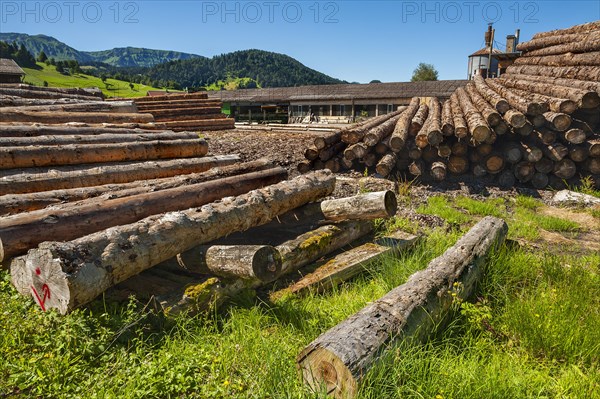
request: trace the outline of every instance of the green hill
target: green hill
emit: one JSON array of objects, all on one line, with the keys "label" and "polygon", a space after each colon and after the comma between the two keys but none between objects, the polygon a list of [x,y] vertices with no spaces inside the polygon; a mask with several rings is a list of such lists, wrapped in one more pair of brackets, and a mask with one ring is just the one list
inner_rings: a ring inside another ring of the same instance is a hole
[{"label": "green hill", "polygon": [[43,50],[49,58],[53,58],[57,60],[76,60],[82,65],[87,65],[93,63],[103,63],[118,67],[148,67],[170,61],[184,59],[188,59],[201,56],[192,54],[173,51],[128,47],[122,48],[118,48],[102,51],[89,52],[77,50],[52,37],[44,35],[30,35],[18,33],[0,33],[0,41],[4,41],[12,43],[24,44],[26,48],[35,57]]},{"label": "green hill", "polygon": [[84,74],[64,75],[56,71],[56,67],[42,63],[38,63],[41,69],[22,68],[26,73],[25,82],[38,86],[43,86],[45,80],[50,87],[99,87],[107,97],[136,97],[145,96],[148,90],[161,90],[153,87],[135,83],[133,89],[131,89],[129,82],[108,78],[104,83],[100,78]]}]

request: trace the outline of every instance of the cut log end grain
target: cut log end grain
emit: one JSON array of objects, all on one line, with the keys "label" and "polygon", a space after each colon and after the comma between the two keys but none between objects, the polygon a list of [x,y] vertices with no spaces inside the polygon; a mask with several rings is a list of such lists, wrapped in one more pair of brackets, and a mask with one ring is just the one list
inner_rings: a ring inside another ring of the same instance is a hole
[{"label": "cut log end grain", "polygon": [[397,201],[394,193],[390,190],[386,191],[363,194],[352,197],[323,201],[321,204],[321,210],[326,219],[334,221],[349,220],[368,220],[378,218],[388,218],[396,214],[397,210]]}]

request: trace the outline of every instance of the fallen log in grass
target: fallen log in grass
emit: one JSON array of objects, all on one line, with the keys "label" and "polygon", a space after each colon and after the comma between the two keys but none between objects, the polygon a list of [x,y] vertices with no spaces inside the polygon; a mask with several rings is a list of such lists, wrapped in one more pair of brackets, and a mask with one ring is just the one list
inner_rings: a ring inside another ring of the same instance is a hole
[{"label": "fallen log in grass", "polygon": [[[267,223],[277,216],[302,205],[331,194],[335,185],[335,178],[329,171],[318,171],[235,197],[231,197],[197,208],[151,216],[134,223],[110,228],[69,242],[46,242],[19,258],[15,258],[11,264],[12,282],[20,292],[29,290],[43,310],[54,308],[62,315],[91,301],[112,286],[197,245],[209,242],[229,234]],[[39,300],[41,292],[48,292]]]},{"label": "fallen log in grass", "polygon": [[394,289],[383,297],[368,305],[357,313],[318,337],[299,354],[297,361],[304,382],[317,392],[325,391],[336,398],[351,398],[355,396],[361,380],[385,347],[396,340],[411,336],[424,337],[434,324],[444,317],[455,298],[453,294],[462,299],[467,298],[472,292],[481,275],[483,265],[493,247],[503,242],[507,232],[507,226],[503,220],[492,217],[485,217],[441,256],[431,261],[427,268],[412,275],[406,283]]}]

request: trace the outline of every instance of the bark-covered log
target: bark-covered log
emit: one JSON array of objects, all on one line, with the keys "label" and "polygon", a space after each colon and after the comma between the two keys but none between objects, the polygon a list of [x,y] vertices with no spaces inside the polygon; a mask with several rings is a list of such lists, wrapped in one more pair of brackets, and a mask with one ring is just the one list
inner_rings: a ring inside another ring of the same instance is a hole
[{"label": "bark-covered log", "polygon": [[207,131],[216,130],[235,129],[235,120],[232,118],[222,118],[214,119],[208,119],[188,121],[181,121],[165,122],[161,123],[168,129],[172,129],[174,131],[191,131],[198,130]]},{"label": "bark-covered log", "polygon": [[586,147],[582,146],[571,145],[568,147],[569,151],[568,157],[573,161],[576,162],[584,162],[589,156],[589,151]]},{"label": "bark-covered log", "polygon": [[573,177],[576,173],[576,165],[572,160],[567,158],[563,158],[563,159],[555,163],[553,171],[554,175],[562,179],[568,180]]},{"label": "bark-covered log", "polygon": [[591,157],[600,157],[600,139],[590,139],[585,142],[586,149],[587,147],[588,149]]},{"label": "bark-covered log", "polygon": [[[31,286],[42,293],[42,286],[46,285],[51,295],[44,304],[45,309],[55,308],[63,314],[89,302],[110,287],[138,273],[193,247],[235,232],[266,223],[278,215],[330,194],[334,190],[335,178],[330,172],[320,171],[308,174],[236,197],[226,199],[198,208],[152,216],[132,224],[115,227],[65,243],[49,242],[42,244],[39,248],[30,250],[27,255],[11,264],[16,276],[30,275],[30,280],[17,281],[13,280],[13,284]],[[20,269],[26,268],[26,272],[16,272]]]},{"label": "bark-covered log", "polygon": [[404,110],[396,110],[394,112],[370,119],[363,124],[353,127],[341,131],[341,137],[342,141],[348,144],[354,144],[360,142],[368,131],[373,128],[400,114]]},{"label": "bark-covered log", "polygon": [[509,142],[503,147],[502,152],[504,155],[506,161],[512,164],[515,164],[521,161],[523,157],[523,151],[521,147],[520,143],[514,142]]},{"label": "bark-covered log", "polygon": [[551,173],[554,167],[554,162],[549,159],[545,157],[543,157],[543,158],[536,162],[535,164],[535,168],[537,172],[545,174]]},{"label": "bark-covered log", "polygon": [[407,109],[402,113],[395,126],[390,139],[390,149],[395,152],[398,152],[404,148],[408,139],[412,121],[419,109],[420,103],[420,99],[417,97],[413,97]]},{"label": "bark-covered log", "polygon": [[304,174],[308,172],[313,169],[313,165],[312,161],[305,160],[307,161],[300,161],[297,166],[297,169],[299,173]]},{"label": "bark-covered log", "polygon": [[461,108],[465,117],[472,139],[479,143],[485,142],[491,133],[490,129],[484,118],[473,103],[464,88],[460,87],[455,92],[459,100]]},{"label": "bark-covered log", "polygon": [[502,120],[502,118],[498,111],[493,108],[483,96],[479,93],[474,84],[471,83],[464,87],[473,103],[477,108],[489,126],[492,127],[497,126]]},{"label": "bark-covered log", "polygon": [[[570,79],[553,77],[543,76],[524,75],[518,74],[507,75],[512,79],[532,81],[541,83],[562,86],[583,90],[600,92],[600,82],[589,81],[574,79]],[[558,111],[561,112],[567,112],[565,111]]]},{"label": "bark-covered log", "polygon": [[[486,82],[489,86],[508,101],[511,107],[524,114],[531,115],[537,115],[547,111],[541,103],[529,100],[525,97],[518,95],[514,89],[504,86],[503,81],[502,82],[498,79],[488,79]],[[507,122],[511,123],[508,119]]]},{"label": "bark-covered log", "polygon": [[450,144],[446,143],[442,143],[438,145],[437,149],[437,153],[439,157],[444,158],[448,158],[452,153],[452,149]]},{"label": "bark-covered log", "polygon": [[178,140],[189,140],[198,139],[198,134],[194,132],[182,132],[178,133],[165,131],[166,132],[149,132],[138,134],[109,134],[87,135],[68,135],[46,136],[22,137],[0,137],[0,147],[39,146],[62,146],[74,144],[100,144],[140,142]]},{"label": "bark-covered log", "polygon": [[16,107],[2,107],[2,111],[8,113],[17,111],[36,112],[55,112],[59,113],[66,112],[97,112],[120,113],[126,113],[130,114],[138,112],[137,108],[133,102],[129,101],[110,102],[98,101],[92,102],[82,102],[62,104],[42,105],[14,106]]},{"label": "bark-covered log", "polygon": [[442,123],[441,128],[444,136],[454,136],[454,121],[452,113],[452,109],[450,100],[449,99],[444,102],[442,109]]},{"label": "bark-covered log", "polygon": [[532,124],[534,128],[538,128],[546,125],[551,126],[551,124],[547,123],[547,122],[543,114],[541,115],[529,116],[528,119],[531,124]]},{"label": "bark-covered log", "polygon": [[332,221],[351,220],[369,220],[379,218],[388,218],[394,216],[397,210],[397,203],[395,194],[391,191],[376,192],[363,194],[351,197],[323,201],[321,204],[321,210],[325,218]]},{"label": "bark-covered log", "polygon": [[420,148],[424,148],[427,145],[436,146],[441,143],[444,137],[441,130],[441,105],[439,101],[436,97],[431,97],[428,104],[429,110],[427,119],[418,133],[415,138],[417,144]]},{"label": "bark-covered log", "polygon": [[154,96],[138,97],[133,100],[136,104],[149,104],[147,103],[155,104],[161,102],[170,101],[193,100],[197,100],[208,99],[208,93],[196,92],[198,93],[173,94],[167,94],[160,96]]},{"label": "bark-covered log", "polygon": [[542,150],[547,158],[554,162],[559,162],[568,155],[568,148],[561,143],[555,142],[555,143],[548,145],[541,146]]},{"label": "bark-covered log", "polygon": [[335,157],[330,159],[325,162],[325,169],[329,169],[331,171],[335,173],[338,173],[341,169],[341,165],[340,160],[337,156]]},{"label": "bark-covered log", "polygon": [[456,92],[453,92],[449,99],[453,117],[454,129],[454,135],[460,139],[468,137],[468,127]]},{"label": "bark-covered log", "polygon": [[362,162],[363,163],[368,167],[375,167],[379,159],[379,157],[376,153],[372,152],[369,152],[363,157]]},{"label": "bark-covered log", "polygon": [[[397,123],[401,115],[400,113],[399,115],[395,116],[384,122],[378,126],[371,129],[365,134],[364,138],[364,142],[366,145],[371,147],[374,146],[386,137],[392,134]],[[407,108],[403,107],[401,108],[404,110]]]},{"label": "bark-covered log", "polygon": [[585,81],[591,81],[595,82],[600,81],[600,67],[586,66],[577,67],[573,66],[562,66],[558,67],[548,66],[522,65],[512,65],[507,68],[507,72],[509,75],[516,74],[539,76],[544,76],[569,79],[573,79]]},{"label": "bark-covered log", "polygon": [[549,182],[549,179],[547,174],[536,172],[531,179],[531,183],[535,189],[543,189],[547,187]]},{"label": "bark-covered log", "polygon": [[248,280],[258,280],[262,282],[271,282],[281,274],[282,259],[280,254],[274,247],[267,245],[202,245],[177,255],[177,260],[180,266],[188,270],[204,274],[210,274],[227,278],[238,278]]},{"label": "bark-covered log", "polygon": [[0,218],[0,261],[23,253],[44,241],[67,241],[114,226],[132,223],[149,216],[158,214],[201,206],[225,197],[243,194],[251,190],[280,182],[287,177],[287,172],[280,167],[217,180],[114,199],[88,199],[68,207],[45,209]]},{"label": "bark-covered log", "polygon": [[547,145],[551,144],[555,142],[557,138],[557,132],[551,130],[544,127],[540,127],[540,128],[535,129],[533,133],[533,136],[542,143]]},{"label": "bark-covered log", "polygon": [[304,152],[304,156],[307,160],[312,161],[318,158],[319,156],[319,151],[316,147],[310,146],[306,148]]},{"label": "bark-covered log", "polygon": [[304,382],[317,392],[323,389],[330,395],[337,398],[350,398],[355,396],[361,380],[386,346],[393,341],[413,336],[420,339],[425,338],[433,326],[443,320],[454,301],[454,295],[466,300],[471,295],[480,276],[488,255],[493,248],[502,243],[506,234],[507,226],[502,220],[486,216],[453,246],[442,255],[431,262],[425,270],[413,274],[406,282],[317,338],[300,353],[297,360]]},{"label": "bark-covered log", "polygon": [[552,112],[547,112],[543,114],[545,119],[551,127],[553,129],[560,132],[565,132],[570,126],[572,122],[571,118],[568,114]]},{"label": "bark-covered log", "polygon": [[468,148],[468,144],[464,140],[462,141],[456,141],[456,142],[452,144],[451,151],[453,155],[459,156],[463,156],[467,155]]},{"label": "bark-covered log", "polygon": [[412,118],[409,130],[409,134],[415,135],[419,132],[426,121],[429,113],[429,107],[427,103],[421,102],[419,108],[413,118]]},{"label": "bark-covered log", "polygon": [[[600,95],[594,90],[589,90],[538,82],[534,82],[529,80],[523,80],[513,79],[509,77],[499,78],[504,86],[519,90],[527,91],[550,96],[569,99],[577,103],[580,108],[594,108],[600,106]],[[600,53],[598,55],[600,58]]]},{"label": "bark-covered log", "polygon": [[496,174],[501,172],[504,167],[504,159],[502,155],[495,153],[491,153],[484,158],[483,164],[485,167],[487,172],[491,174]]},{"label": "bark-covered log", "polygon": [[325,162],[331,159],[341,152],[343,152],[347,145],[346,143],[339,142],[327,148],[320,150],[319,155],[319,159],[324,162]]},{"label": "bark-covered log", "polygon": [[61,135],[74,136],[112,134],[124,135],[129,134],[137,135],[146,134],[173,133],[170,131],[151,130],[137,129],[111,128],[103,126],[99,127],[64,125],[29,125],[25,124],[13,125],[0,125],[0,137],[24,137],[47,136],[57,136]]},{"label": "bark-covered log", "polygon": [[425,168],[424,162],[418,159],[416,160],[415,160],[411,163],[410,164],[408,168],[409,173],[414,176],[420,176],[424,174]]},{"label": "bark-covered log", "polygon": [[596,175],[600,174],[600,158],[589,158],[585,161],[584,165],[584,169],[595,175]]},{"label": "bark-covered log", "polygon": [[[564,33],[546,36],[541,37],[517,44],[517,50],[524,52],[529,53],[539,49],[551,47],[563,44],[567,44],[584,40],[588,37],[595,37],[599,36],[599,32],[587,32],[573,33],[568,34]],[[570,52],[568,51],[562,51],[560,53]]]},{"label": "bark-covered log", "polygon": [[559,29],[543,32],[536,33],[531,39],[537,39],[545,37],[578,33],[584,33],[594,31],[600,29],[600,21],[596,21],[577,25],[567,28],[563,29]]},{"label": "bark-covered log", "polygon": [[337,256],[318,268],[313,272],[303,277],[298,281],[286,288],[272,293],[270,297],[273,302],[287,295],[296,295],[300,296],[310,292],[323,292],[330,289],[368,269],[374,263],[391,256],[397,252],[415,245],[418,240],[417,236],[399,231],[380,240],[381,244],[368,243],[349,250]]},{"label": "bark-covered log", "polygon": [[442,181],[446,179],[447,173],[447,168],[446,163],[439,161],[435,162],[433,162],[430,168],[430,173],[432,178],[436,181]]},{"label": "bark-covered log", "polygon": [[513,109],[509,109],[503,116],[504,120],[511,126],[516,129],[521,128],[527,124],[527,119],[525,115],[519,111]]},{"label": "bark-covered log", "polygon": [[45,191],[41,192],[24,194],[11,194],[0,196],[0,215],[5,214],[37,210],[52,205],[53,209],[70,207],[74,201],[103,196],[107,199],[123,198],[129,196],[200,183],[212,180],[254,172],[267,169],[273,167],[273,163],[265,158],[254,161],[242,163],[236,162],[240,157],[230,157],[231,166],[226,166],[227,162],[223,163],[224,166],[216,166],[205,172],[179,175],[179,176],[117,184],[111,184],[89,187],[82,187],[70,189]]},{"label": "bark-covered log", "polygon": [[485,165],[484,165],[480,163],[473,163],[472,166],[472,172],[474,176],[479,178],[480,177],[486,176],[488,174]]},{"label": "bark-covered log", "polygon": [[488,103],[492,106],[501,114],[506,113],[510,108],[508,101],[488,86],[484,78],[480,75],[475,75],[474,80],[477,91],[486,99]]},{"label": "bark-covered log", "polygon": [[154,118],[151,114],[131,113],[84,112],[35,112],[15,110],[16,111],[5,110],[0,107],[0,119],[3,123],[14,122],[29,122],[53,124],[59,124],[71,122],[100,123],[108,122],[109,123],[149,123],[154,122]]},{"label": "bark-covered log", "polygon": [[201,157],[208,153],[208,145],[205,140],[196,138],[191,140],[177,140],[124,143],[77,144],[58,146],[0,147],[0,169],[9,169],[35,167],[70,165],[98,163],[160,159]]},{"label": "bark-covered log", "polygon": [[514,175],[519,181],[523,183],[528,182],[532,179],[536,172],[535,168],[535,164],[530,162],[522,161],[515,165],[513,169],[514,169]]},{"label": "bark-covered log", "polygon": [[341,141],[341,133],[342,132],[338,131],[336,132],[330,133],[324,136],[316,137],[314,140],[314,146],[319,150],[320,150],[335,144]]},{"label": "bark-covered log", "polygon": [[438,152],[436,148],[431,146],[426,146],[428,147],[423,148],[421,157],[425,162],[430,163],[440,160],[440,157],[438,156]]},{"label": "bark-covered log", "polygon": [[467,158],[463,156],[453,155],[449,157],[447,164],[448,169],[451,173],[459,175],[467,172],[469,168],[469,162]]},{"label": "bark-covered log", "polygon": [[595,52],[581,53],[568,53],[556,55],[542,56],[520,57],[515,60],[514,65],[529,65],[552,66],[558,67],[571,66],[593,66],[595,67],[600,66],[600,51],[593,51]]},{"label": "bark-covered log", "polygon": [[78,94],[72,94],[61,92],[43,91],[20,88],[7,87],[3,84],[0,88],[0,94],[19,97],[23,98],[40,99],[71,99],[87,101],[98,101],[99,97],[95,96]]},{"label": "bark-covered log", "polygon": [[361,143],[352,144],[347,147],[344,151],[344,158],[348,160],[360,159],[364,157],[368,152],[368,148],[365,143],[359,142]]},{"label": "bark-covered log", "polygon": [[376,166],[377,173],[384,177],[389,176],[395,167],[397,161],[397,157],[396,153],[390,152],[382,157]]},{"label": "bark-covered log", "polygon": [[522,152],[523,158],[525,161],[535,163],[542,159],[543,155],[543,151],[538,147],[533,144],[527,143],[521,143],[520,148]]},{"label": "bark-covered log", "polygon": [[27,171],[23,170],[16,174],[0,173],[0,195],[27,193],[82,187],[87,187],[123,183],[158,178],[170,177],[185,174],[204,172],[216,166],[224,166],[239,162],[240,158],[238,155],[226,155],[222,156],[139,162],[108,163],[100,165],[84,165],[55,167],[51,169],[41,168],[35,168]]},{"label": "bark-covered log", "polygon": [[510,170],[503,170],[498,176],[498,185],[503,188],[512,188],[514,185],[516,181],[514,173]]},{"label": "bark-covered log", "polygon": [[[577,110],[578,104],[574,101],[569,99],[553,97],[549,95],[542,94],[524,90],[513,89],[513,92],[529,100],[540,104],[545,103],[547,104],[547,109],[551,111],[570,114]],[[536,81],[528,78],[538,78],[527,75],[509,75],[512,77],[522,80],[529,80],[533,82]]]},{"label": "bark-covered log", "polygon": [[526,56],[542,56],[559,55],[567,53],[584,53],[596,51],[600,51],[600,31],[596,31],[570,36],[574,40],[567,42],[560,43],[541,48],[535,50],[527,51]]},{"label": "bark-covered log", "polygon": [[408,154],[409,159],[416,160],[420,159],[422,155],[422,150],[416,146],[414,139],[414,138],[409,139],[409,140],[407,144],[407,148]]}]

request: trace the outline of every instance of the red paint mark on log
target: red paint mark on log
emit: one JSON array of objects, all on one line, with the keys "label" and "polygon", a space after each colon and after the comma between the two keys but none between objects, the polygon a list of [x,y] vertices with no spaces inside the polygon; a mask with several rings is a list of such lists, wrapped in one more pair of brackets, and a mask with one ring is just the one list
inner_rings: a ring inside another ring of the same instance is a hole
[{"label": "red paint mark on log", "polygon": [[43,297],[43,299],[42,299],[34,286],[32,284],[31,288],[39,305],[44,312],[46,311],[45,304],[45,303],[48,298],[49,300],[51,295],[50,292],[49,286],[45,283],[42,287]]},{"label": "red paint mark on log", "polygon": [[35,275],[40,275],[41,273],[41,272],[40,268],[36,268],[35,273],[37,274]]}]

